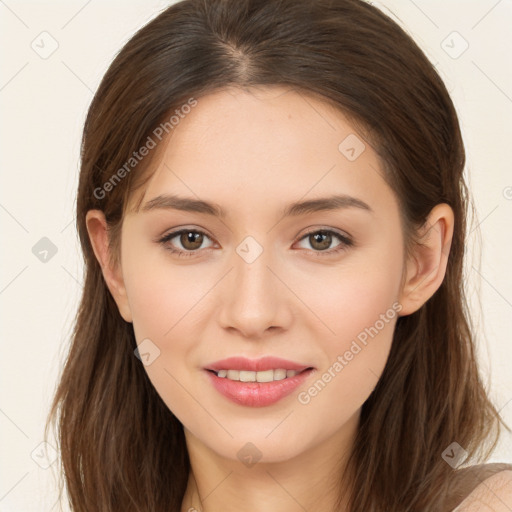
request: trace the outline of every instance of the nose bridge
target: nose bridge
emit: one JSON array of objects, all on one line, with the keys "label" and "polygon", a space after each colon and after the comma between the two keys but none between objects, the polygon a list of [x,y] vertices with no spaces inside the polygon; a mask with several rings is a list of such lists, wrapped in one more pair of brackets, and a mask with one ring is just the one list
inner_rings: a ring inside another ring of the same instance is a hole
[{"label": "nose bridge", "polygon": [[251,237],[247,237],[236,249],[237,256],[233,258],[235,263],[235,273],[236,279],[239,285],[239,292],[248,296],[260,299],[259,294],[267,295],[269,292],[268,285],[273,276],[269,269],[272,264],[271,259],[271,250],[262,246]]},{"label": "nose bridge", "polygon": [[246,236],[236,248],[232,258],[233,269],[227,290],[229,297],[225,297],[223,301],[223,309],[221,317],[224,327],[233,327],[250,337],[260,335],[271,326],[277,327],[283,320],[278,318],[284,306],[281,288],[273,272],[273,252],[270,247],[266,247],[251,236]]},{"label": "nose bridge", "polygon": [[233,259],[235,267],[235,294],[245,307],[250,306],[260,309],[265,305],[273,301],[272,289],[275,289],[274,282],[275,278],[269,268],[272,267],[272,249],[268,246],[267,241],[263,244],[259,242],[252,236],[247,236],[237,247]]}]

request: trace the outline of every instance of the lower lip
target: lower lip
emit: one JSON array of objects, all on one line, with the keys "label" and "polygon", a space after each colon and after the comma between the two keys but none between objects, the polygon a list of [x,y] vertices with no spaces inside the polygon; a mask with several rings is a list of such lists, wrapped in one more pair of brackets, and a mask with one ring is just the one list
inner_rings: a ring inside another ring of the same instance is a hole
[{"label": "lower lip", "polygon": [[237,404],[252,407],[262,407],[272,405],[293,392],[298,387],[309,377],[314,370],[308,369],[292,377],[266,383],[233,381],[227,378],[221,378],[211,371],[206,370],[213,385],[219,393]]}]

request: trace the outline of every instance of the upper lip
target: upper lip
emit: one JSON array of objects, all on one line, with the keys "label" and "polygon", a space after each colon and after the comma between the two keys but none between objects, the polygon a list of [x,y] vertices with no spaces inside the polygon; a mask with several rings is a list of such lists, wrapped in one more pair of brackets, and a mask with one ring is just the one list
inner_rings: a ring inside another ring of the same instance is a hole
[{"label": "upper lip", "polygon": [[270,356],[266,356],[259,359],[250,359],[243,357],[232,357],[214,362],[206,366],[205,369],[217,371],[230,369],[235,370],[258,371],[263,371],[273,369],[281,369],[301,371],[312,367],[280,358]]}]

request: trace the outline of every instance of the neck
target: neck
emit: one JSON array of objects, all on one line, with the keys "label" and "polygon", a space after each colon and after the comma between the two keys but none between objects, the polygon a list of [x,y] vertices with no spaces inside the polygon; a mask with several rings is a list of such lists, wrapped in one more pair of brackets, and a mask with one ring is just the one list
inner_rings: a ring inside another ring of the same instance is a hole
[{"label": "neck", "polygon": [[347,496],[343,496],[341,508],[336,506],[342,484],[350,488],[350,478],[343,468],[352,447],[357,428],[359,417],[359,412],[345,424],[342,429],[320,443],[305,450],[291,459],[277,462],[261,462],[248,466],[239,461],[225,458],[216,453],[185,429],[191,467],[188,484],[182,504],[181,512],[233,512],[242,510],[284,512],[301,512],[307,511],[337,512],[347,510]]}]

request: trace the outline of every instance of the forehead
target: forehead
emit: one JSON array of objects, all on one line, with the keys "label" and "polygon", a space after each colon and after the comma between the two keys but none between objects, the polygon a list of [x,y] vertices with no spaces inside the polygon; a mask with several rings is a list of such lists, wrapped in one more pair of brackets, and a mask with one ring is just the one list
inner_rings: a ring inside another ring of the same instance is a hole
[{"label": "forehead", "polygon": [[379,159],[371,146],[340,111],[317,97],[285,87],[274,86],[247,89],[229,88],[198,98],[196,106],[183,116],[167,138],[163,156],[144,189],[143,205],[162,193],[192,196],[211,200],[223,205],[229,215],[229,204],[233,202],[255,213],[265,206],[268,210],[273,202],[289,203],[302,198],[309,199],[334,193],[357,196],[368,203],[381,203],[388,207],[396,207],[393,193],[384,180]]}]

